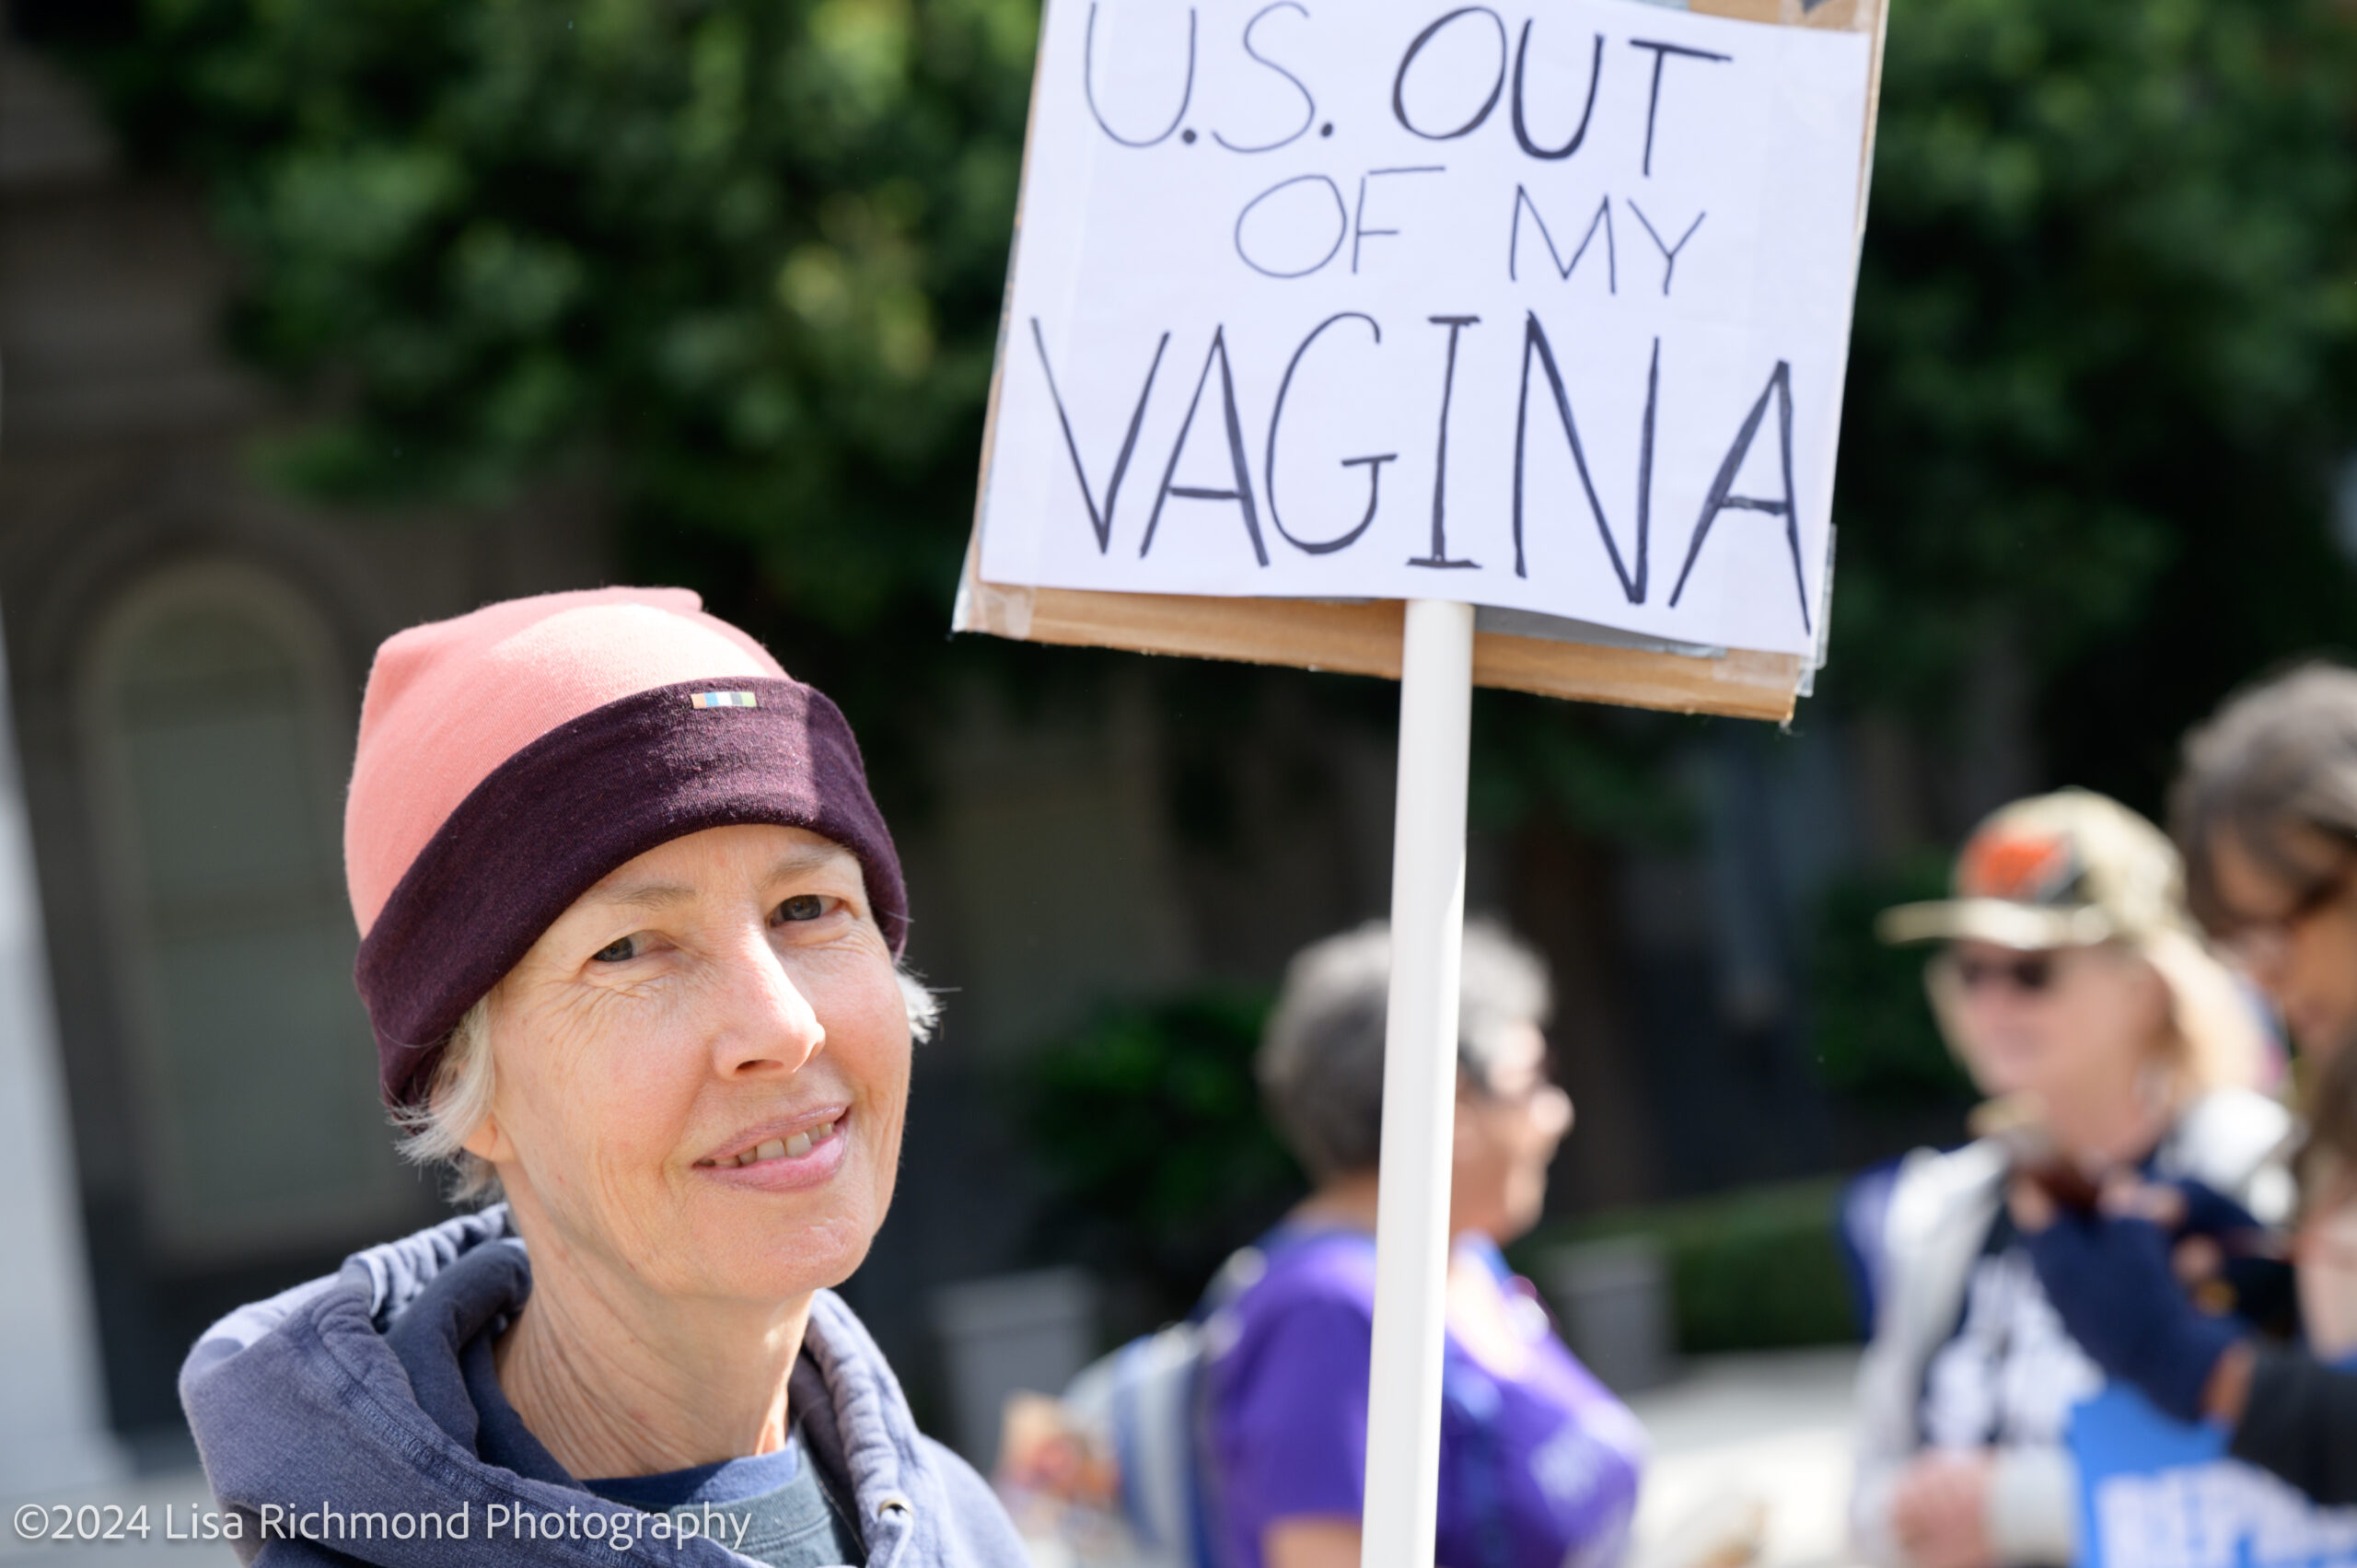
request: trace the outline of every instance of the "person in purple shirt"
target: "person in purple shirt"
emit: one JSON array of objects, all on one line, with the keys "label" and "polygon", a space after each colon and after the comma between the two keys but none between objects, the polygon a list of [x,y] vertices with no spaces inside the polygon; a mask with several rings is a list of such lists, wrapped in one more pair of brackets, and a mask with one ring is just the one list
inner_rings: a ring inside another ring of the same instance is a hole
[{"label": "person in purple shirt", "polygon": [[[1270,1114],[1318,1187],[1245,1262],[1249,1283],[1213,1316],[1208,1374],[1208,1491],[1230,1568],[1356,1568],[1359,1560],[1375,1277],[1375,1234],[1389,938],[1376,922],[1312,946],[1294,958],[1256,1064]],[[1498,1246],[1526,1232],[1541,1214],[1549,1162],[1573,1119],[1570,1098],[1547,1077],[1543,1028],[1552,1003],[1543,963],[1499,927],[1476,921],[1466,929],[1451,1197],[1452,1257],[1447,1290],[1436,1553],[1437,1568],[1582,1568],[1616,1562],[1624,1554],[1646,1446],[1641,1426],[1556,1337],[1532,1287],[1507,1269]]]}]

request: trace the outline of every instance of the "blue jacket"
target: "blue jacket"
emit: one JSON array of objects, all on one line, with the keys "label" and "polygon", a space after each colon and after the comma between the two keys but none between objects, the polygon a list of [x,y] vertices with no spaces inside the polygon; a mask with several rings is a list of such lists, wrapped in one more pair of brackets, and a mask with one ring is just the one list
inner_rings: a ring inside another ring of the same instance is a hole
[{"label": "blue jacket", "polygon": [[[503,1207],[462,1216],[351,1257],[340,1272],[233,1312],[202,1335],[181,1370],[180,1390],[215,1499],[235,1517],[239,1557],[273,1568],[358,1562],[393,1568],[459,1568],[470,1564],[591,1568],[750,1563],[708,1536],[672,1537],[668,1520],[600,1499],[561,1473],[533,1478],[484,1462],[476,1452],[478,1417],[461,1373],[460,1351],[486,1325],[520,1308],[531,1287],[523,1249]],[[1025,1551],[995,1496],[968,1465],[918,1431],[896,1378],[854,1316],[832,1292],[818,1292],[789,1399],[808,1445],[853,1491],[870,1568],[1028,1568]]]}]

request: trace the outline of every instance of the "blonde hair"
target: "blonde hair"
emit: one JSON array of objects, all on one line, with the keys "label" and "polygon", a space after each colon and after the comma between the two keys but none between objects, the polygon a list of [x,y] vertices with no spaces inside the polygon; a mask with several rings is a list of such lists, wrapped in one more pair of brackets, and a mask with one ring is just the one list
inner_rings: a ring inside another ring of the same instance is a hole
[{"label": "blonde hair", "polygon": [[[422,1167],[442,1166],[448,1171],[447,1194],[453,1202],[482,1204],[497,1202],[503,1193],[493,1164],[463,1146],[490,1116],[495,1087],[495,1070],[490,1044],[490,996],[488,993],[470,1008],[451,1033],[422,1104],[393,1109],[389,1118],[404,1135],[397,1147],[405,1160]],[[897,963],[894,969],[912,1038],[920,1043],[931,1038],[940,1018],[940,999],[911,970]]]},{"label": "blonde hair", "polygon": [[2239,981],[2199,937],[2187,931],[2166,930],[2130,944],[2162,977],[2170,993],[2176,1063],[2189,1098],[2227,1088],[2261,1088],[2269,1057],[2268,1039],[2258,1008]]}]

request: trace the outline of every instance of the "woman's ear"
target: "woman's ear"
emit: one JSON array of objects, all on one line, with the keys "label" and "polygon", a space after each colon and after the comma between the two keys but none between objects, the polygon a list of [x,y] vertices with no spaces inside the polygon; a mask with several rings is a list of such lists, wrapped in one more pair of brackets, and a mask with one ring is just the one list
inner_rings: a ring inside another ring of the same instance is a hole
[{"label": "woman's ear", "polygon": [[459,1145],[464,1151],[495,1166],[515,1159],[516,1149],[504,1132],[494,1109],[497,1092],[493,1038],[500,988],[496,987],[484,998],[484,1012],[479,1027],[482,1033],[476,1045],[484,1073],[476,1076],[471,1092],[479,1107],[479,1120]]},{"label": "woman's ear", "polygon": [[515,1148],[502,1130],[495,1114],[486,1114],[460,1145],[463,1150],[494,1165],[514,1160]]}]

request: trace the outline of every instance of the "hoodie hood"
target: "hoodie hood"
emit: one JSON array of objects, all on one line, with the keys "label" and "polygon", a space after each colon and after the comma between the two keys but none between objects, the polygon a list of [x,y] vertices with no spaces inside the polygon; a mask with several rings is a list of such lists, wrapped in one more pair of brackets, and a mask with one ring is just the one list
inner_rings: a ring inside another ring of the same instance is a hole
[{"label": "hoodie hood", "polygon": [[[706,1537],[672,1538],[653,1528],[660,1518],[598,1497],[553,1465],[532,1476],[486,1462],[476,1451],[477,1415],[461,1372],[464,1347],[495,1319],[514,1315],[530,1293],[528,1260],[503,1206],[459,1217],[351,1257],[339,1272],[234,1312],[202,1335],[180,1371],[180,1395],[215,1498],[240,1516],[244,1559],[268,1545],[273,1562],[360,1562],[389,1568],[458,1568],[462,1563],[614,1568],[619,1564],[744,1565],[755,1562]],[[832,1471],[850,1480],[870,1568],[1025,1568],[1027,1555],[997,1500],[968,1465],[918,1431],[897,1380],[853,1312],[830,1291],[818,1292],[789,1398],[807,1443]],[[398,1539],[401,1530],[431,1513],[447,1525]],[[514,1526],[520,1514],[562,1521],[555,1530]]]}]

